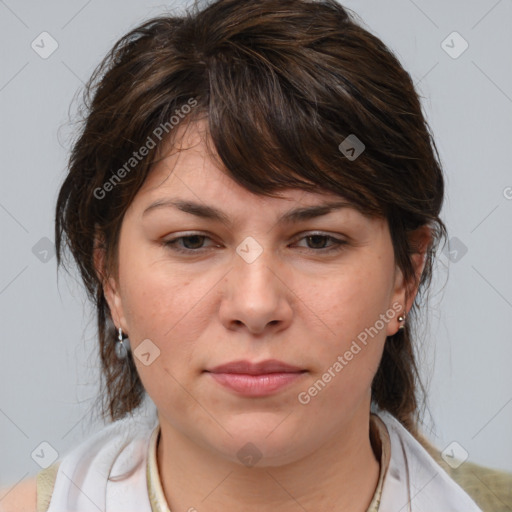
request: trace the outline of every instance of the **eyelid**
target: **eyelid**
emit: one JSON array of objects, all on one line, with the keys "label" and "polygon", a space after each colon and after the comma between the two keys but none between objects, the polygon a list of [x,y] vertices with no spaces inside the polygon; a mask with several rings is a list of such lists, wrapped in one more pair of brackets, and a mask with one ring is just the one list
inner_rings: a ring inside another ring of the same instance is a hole
[{"label": "eyelid", "polygon": [[307,230],[301,232],[296,235],[293,239],[294,240],[305,238],[312,236],[322,236],[334,239],[340,241],[346,241],[342,239],[342,235],[333,234],[319,230]]}]

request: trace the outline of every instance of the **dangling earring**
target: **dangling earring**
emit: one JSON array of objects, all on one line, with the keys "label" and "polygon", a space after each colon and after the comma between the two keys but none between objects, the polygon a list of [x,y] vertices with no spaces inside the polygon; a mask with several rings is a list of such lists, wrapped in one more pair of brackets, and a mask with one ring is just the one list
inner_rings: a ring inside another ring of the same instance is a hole
[{"label": "dangling earring", "polygon": [[123,338],[122,334],[122,330],[120,327],[118,330],[118,339],[115,344],[115,351],[116,355],[119,360],[125,359],[130,349],[129,338]]},{"label": "dangling earring", "polygon": [[[403,322],[405,322],[406,318],[406,316],[404,312],[403,314],[398,317],[398,321],[402,323]],[[401,324],[399,327],[399,330],[403,330],[405,328],[405,324]]]}]

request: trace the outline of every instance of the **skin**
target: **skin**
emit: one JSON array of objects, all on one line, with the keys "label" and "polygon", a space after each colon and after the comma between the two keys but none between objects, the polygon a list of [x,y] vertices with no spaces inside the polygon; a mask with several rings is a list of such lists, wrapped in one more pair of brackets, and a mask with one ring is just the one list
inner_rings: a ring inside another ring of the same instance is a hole
[{"label": "skin", "polygon": [[36,512],[37,504],[37,478],[35,475],[34,477],[28,478],[20,482],[16,485],[10,488],[7,487],[0,489],[0,512]]},{"label": "skin", "polygon": [[[371,383],[379,365],[386,337],[399,330],[398,316],[411,308],[416,289],[405,281],[396,263],[386,219],[370,219],[353,208],[340,209],[314,219],[292,224],[277,223],[278,217],[291,209],[320,204],[340,196],[288,190],[278,198],[258,197],[235,183],[207,155],[204,143],[205,126],[200,122],[190,125],[183,138],[185,150],[170,153],[156,164],[126,213],[121,228],[117,274],[107,280],[104,289],[115,324],[128,334],[133,352],[147,338],[161,353],[148,367],[134,357],[144,387],[158,408],[161,432],[157,455],[162,486],[171,510],[215,512],[275,510],[282,512],[324,510],[366,511],[378,482],[379,464],[369,441]],[[293,383],[269,396],[253,398],[239,395],[215,382],[205,369],[237,359],[259,361],[274,358],[307,370]],[[305,391],[346,352],[357,335],[374,324],[387,310],[397,313],[307,405],[299,403],[298,394]],[[144,211],[154,200],[173,197],[218,207],[228,216],[233,225],[200,218],[171,207],[155,208],[143,215]],[[238,255],[235,249],[250,235],[264,250],[251,264]],[[248,441],[254,444],[262,457],[254,467],[246,467],[236,454]],[[208,238],[177,240],[176,247],[189,248],[190,254],[179,253],[163,242],[192,232]],[[413,256],[418,277],[424,266],[424,251]],[[346,242],[339,250],[327,251],[321,247],[334,247],[329,235]],[[417,231],[418,240],[429,243],[428,229]],[[327,238],[307,239],[311,232],[321,232]]]}]

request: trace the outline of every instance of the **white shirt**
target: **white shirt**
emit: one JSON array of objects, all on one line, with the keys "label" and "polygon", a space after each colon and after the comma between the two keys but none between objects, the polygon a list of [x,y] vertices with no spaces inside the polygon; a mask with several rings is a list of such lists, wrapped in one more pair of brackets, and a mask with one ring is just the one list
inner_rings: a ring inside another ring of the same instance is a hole
[{"label": "white shirt", "polygon": [[[146,470],[148,461],[150,439],[158,426],[158,417],[139,415],[122,419],[110,424],[83,442],[61,459],[48,512],[152,512],[148,491]],[[388,412],[378,410],[374,411],[385,425],[389,435],[391,453],[388,467],[384,477],[379,512],[483,512],[474,502],[436,463],[413,436]],[[161,511],[168,510],[166,504]]]}]

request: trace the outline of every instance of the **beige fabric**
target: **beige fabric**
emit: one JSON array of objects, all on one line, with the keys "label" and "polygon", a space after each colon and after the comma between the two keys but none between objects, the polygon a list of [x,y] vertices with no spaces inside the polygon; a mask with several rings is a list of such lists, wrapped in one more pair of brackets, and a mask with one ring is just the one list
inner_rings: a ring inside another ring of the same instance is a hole
[{"label": "beige fabric", "polygon": [[376,415],[372,413],[370,417],[370,437],[374,451],[380,458],[380,473],[376,491],[368,509],[367,512],[378,512],[380,504],[383,483],[387,469],[388,468],[391,455],[389,434],[385,425],[381,419]]},{"label": "beige fabric", "polygon": [[153,432],[150,439],[147,469],[146,474],[147,474],[148,492],[152,510],[152,512],[170,512],[161,484],[157,462],[157,446],[160,433],[160,425],[158,425]]},{"label": "beige fabric", "polygon": [[[372,445],[377,454],[380,454],[380,473],[377,488],[367,512],[378,512],[384,478],[390,459],[390,440],[384,423],[375,415],[371,413],[370,433]],[[147,476],[148,490],[152,512],[171,512],[168,506],[163,490],[159,476],[157,461],[157,447],[160,430],[158,425],[153,432],[150,438],[147,471]]]},{"label": "beige fabric", "polygon": [[49,506],[60,462],[59,460],[52,465],[37,474],[37,512],[46,512]]},{"label": "beige fabric", "polygon": [[441,458],[441,450],[438,449],[423,436],[418,436],[418,440],[431,456],[456,483],[464,489],[484,512],[512,512],[512,473],[502,471],[482,466],[469,462],[465,462],[455,469],[450,466]]}]

